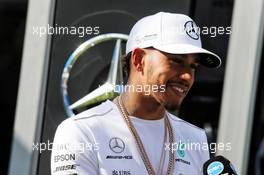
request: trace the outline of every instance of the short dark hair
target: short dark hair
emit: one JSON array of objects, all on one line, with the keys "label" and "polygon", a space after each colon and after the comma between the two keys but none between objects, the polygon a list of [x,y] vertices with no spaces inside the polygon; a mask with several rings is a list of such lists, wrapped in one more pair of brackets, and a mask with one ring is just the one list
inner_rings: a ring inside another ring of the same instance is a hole
[{"label": "short dark hair", "polygon": [[[130,71],[130,63],[132,52],[133,51],[129,52],[126,56],[125,53],[122,58],[123,71],[126,76],[129,77]],[[151,46],[149,47],[143,48],[146,49],[155,49],[155,48]]]},{"label": "short dark hair", "polygon": [[130,69],[130,65],[131,53],[133,52],[129,52],[127,55],[123,55],[122,58],[122,63],[123,71],[127,77],[129,77]]}]

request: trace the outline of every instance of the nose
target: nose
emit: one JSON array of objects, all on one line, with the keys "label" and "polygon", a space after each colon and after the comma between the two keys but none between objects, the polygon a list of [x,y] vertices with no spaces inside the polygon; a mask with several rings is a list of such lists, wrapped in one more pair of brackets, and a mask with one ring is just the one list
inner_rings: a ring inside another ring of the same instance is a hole
[{"label": "nose", "polygon": [[189,82],[192,81],[194,75],[193,72],[192,68],[188,65],[183,66],[181,69],[178,69],[179,73],[179,78],[181,79]]},{"label": "nose", "polygon": [[181,77],[179,78],[187,81],[188,81],[192,80],[192,76],[191,73],[187,72],[182,72],[184,73],[181,73],[179,77]]}]

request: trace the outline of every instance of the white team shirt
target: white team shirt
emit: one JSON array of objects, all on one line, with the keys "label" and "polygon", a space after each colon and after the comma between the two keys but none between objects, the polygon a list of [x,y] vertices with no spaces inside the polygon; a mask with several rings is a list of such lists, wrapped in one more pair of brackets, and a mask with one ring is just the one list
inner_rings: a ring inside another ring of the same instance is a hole
[{"label": "white team shirt", "polygon": [[[54,175],[78,174],[83,175],[148,175],[147,171],[138,151],[136,143],[117,107],[114,103],[108,100],[100,105],[83,112],[62,122],[58,127],[54,139],[51,160],[51,174]],[[175,164],[174,168],[173,175],[201,175],[204,162],[209,159],[209,153],[208,149],[202,149],[207,143],[205,132],[201,129],[191,124],[184,121],[169,113],[167,113],[172,126],[174,133]],[[157,172],[163,147],[164,133],[164,118],[157,120],[146,120],[131,116],[130,117],[142,141],[153,168]],[[163,174],[166,174],[169,157],[169,140],[167,139],[165,148],[166,152]],[[180,147],[184,149],[177,149]]]}]

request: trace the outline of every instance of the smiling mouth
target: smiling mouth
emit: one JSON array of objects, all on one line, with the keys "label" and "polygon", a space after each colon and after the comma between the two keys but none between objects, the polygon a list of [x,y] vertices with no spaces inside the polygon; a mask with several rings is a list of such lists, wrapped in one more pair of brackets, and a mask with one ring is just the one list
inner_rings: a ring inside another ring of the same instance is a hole
[{"label": "smiling mouth", "polygon": [[184,96],[187,94],[188,90],[188,86],[183,84],[177,83],[169,83],[168,86],[169,87],[173,90],[173,92],[177,94],[177,95]]}]

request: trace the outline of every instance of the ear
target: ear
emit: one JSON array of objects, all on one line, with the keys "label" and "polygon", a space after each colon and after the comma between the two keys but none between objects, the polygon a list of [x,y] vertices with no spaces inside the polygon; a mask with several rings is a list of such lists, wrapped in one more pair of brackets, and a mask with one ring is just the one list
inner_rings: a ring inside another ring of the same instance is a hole
[{"label": "ear", "polygon": [[136,71],[142,72],[144,67],[144,58],[145,52],[144,50],[140,48],[136,48],[132,53],[131,58],[132,64]]}]

